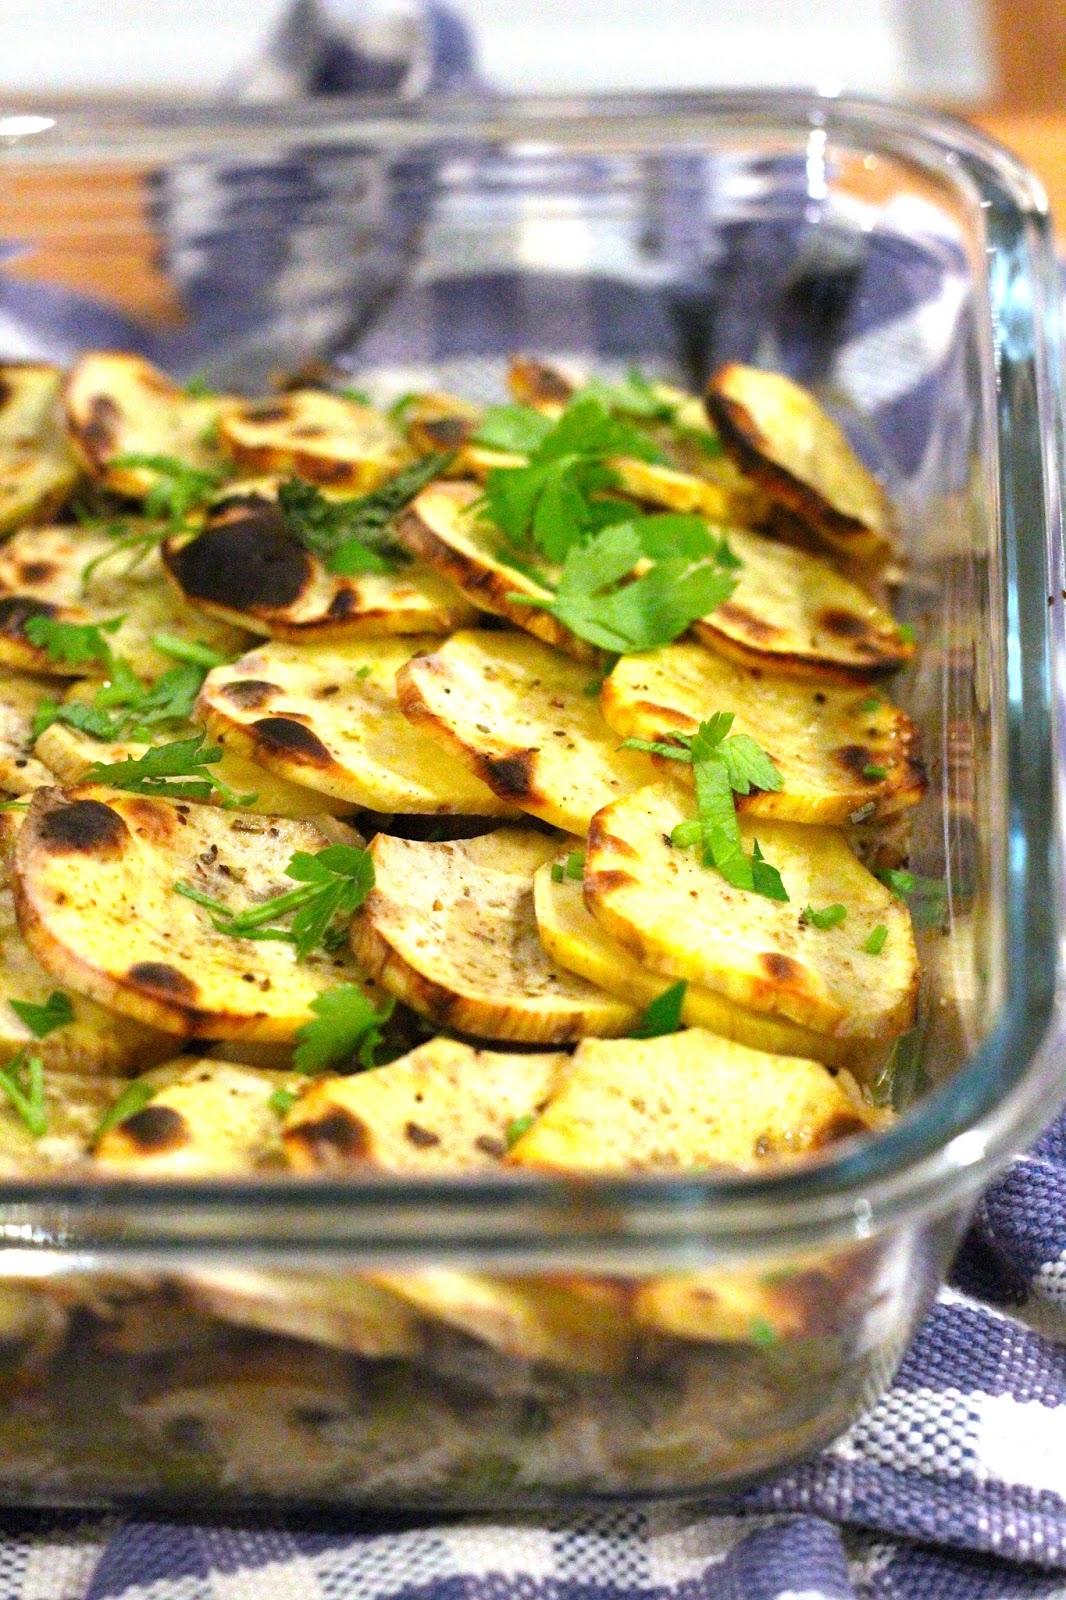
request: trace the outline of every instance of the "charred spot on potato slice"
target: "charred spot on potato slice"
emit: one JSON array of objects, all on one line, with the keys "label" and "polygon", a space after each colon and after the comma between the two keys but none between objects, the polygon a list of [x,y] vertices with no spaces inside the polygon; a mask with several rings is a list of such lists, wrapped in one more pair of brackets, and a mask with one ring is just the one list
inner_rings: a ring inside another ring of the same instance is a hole
[{"label": "charred spot on potato slice", "polygon": [[0,596],[0,633],[10,638],[25,639],[26,622],[36,617],[55,617],[58,613],[60,608],[53,604],[21,595]]},{"label": "charred spot on potato slice", "polygon": [[47,812],[40,824],[40,840],[52,853],[77,852],[115,858],[120,855],[130,840],[130,833],[123,818],[108,805],[96,800],[79,800],[57,805]]},{"label": "charred spot on potato slice", "polygon": [[260,750],[283,756],[297,763],[305,763],[318,767],[329,767],[333,758],[323,742],[302,722],[286,715],[259,719],[252,726],[252,732],[256,745]]},{"label": "charred spot on potato slice", "polygon": [[247,679],[230,682],[223,691],[227,698],[242,710],[260,710],[272,696],[279,692],[275,684],[262,680]]},{"label": "charred spot on potato slice", "polygon": [[311,1165],[322,1168],[362,1161],[369,1152],[368,1129],[359,1118],[343,1107],[336,1107],[315,1120],[303,1120],[286,1132],[285,1142],[291,1156],[296,1146],[301,1147]]},{"label": "charred spot on potato slice", "polygon": [[134,964],[128,969],[128,978],[139,988],[153,991],[166,997],[195,1002],[199,992],[197,984],[185,974],[168,963],[152,961],[142,961]]},{"label": "charred spot on potato slice", "polygon": [[263,503],[259,508],[208,526],[204,532],[184,545],[168,548],[163,558],[181,589],[192,599],[209,600],[233,610],[254,613],[290,606],[301,594],[312,577],[312,557],[288,532],[281,512],[275,505]]},{"label": "charred spot on potato slice", "polygon": [[189,1134],[185,1120],[179,1112],[166,1105],[154,1106],[150,1104],[123,1121],[118,1126],[122,1133],[142,1154],[154,1154],[179,1148],[188,1142]]}]

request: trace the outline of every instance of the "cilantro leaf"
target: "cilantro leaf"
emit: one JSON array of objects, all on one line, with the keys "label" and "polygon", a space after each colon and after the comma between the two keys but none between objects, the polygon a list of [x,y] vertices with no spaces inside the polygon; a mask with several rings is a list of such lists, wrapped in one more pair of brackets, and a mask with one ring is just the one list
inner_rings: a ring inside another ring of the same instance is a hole
[{"label": "cilantro leaf", "polygon": [[754,839],[753,844],[752,866],[754,891],[766,897],[781,902],[789,902],[789,896],[785,888],[779,871],[764,860],[758,841]]},{"label": "cilantro leaf", "polygon": [[623,379],[609,385],[593,378],[582,390],[583,394],[593,393],[608,410],[615,413],[648,421],[673,421],[678,406],[663,395],[634,365]]},{"label": "cilantro leaf", "polygon": [[54,990],[43,1005],[14,1000],[9,1001],[12,1010],[38,1039],[43,1039],[60,1028],[74,1022],[73,1006],[68,995],[61,990]]},{"label": "cilantro leaf", "polygon": [[97,662],[110,667],[114,658],[105,634],[113,634],[122,624],[124,617],[117,617],[98,624],[82,624],[63,621],[57,618],[41,615],[30,617],[25,625],[25,635],[35,647],[44,649],[54,662],[71,665],[81,665]]},{"label": "cilantro leaf", "polygon": [[532,454],[541,446],[554,425],[553,421],[530,407],[519,405],[488,406],[480,425],[473,437],[475,442],[488,448],[516,454]]},{"label": "cilantro leaf", "polygon": [[85,733],[103,742],[111,742],[119,737],[122,729],[122,720],[111,716],[108,712],[95,705],[82,702],[60,703],[47,698],[41,700],[34,715],[31,731],[31,740],[36,741],[47,728],[57,723]]},{"label": "cilantro leaf", "polygon": [[[315,853],[298,852],[293,855],[285,871],[299,886],[241,912],[232,912],[224,905],[184,882],[173,885],[174,891],[206,908],[217,931],[231,937],[253,939],[278,939],[295,944],[297,959],[304,959],[320,944],[342,943],[348,929],[334,927],[338,919],[350,919],[363,903],[374,884],[373,861],[368,851],[348,845],[330,845]],[[276,919],[292,913],[292,924],[287,930],[276,926]]]},{"label": "cilantro leaf", "polygon": [[879,924],[871,932],[867,939],[860,947],[863,952],[872,955],[880,955],[887,941],[888,933],[887,925]]},{"label": "cilantro leaf", "polygon": [[44,1091],[43,1062],[39,1056],[28,1056],[27,1049],[22,1049],[0,1073],[0,1087],[33,1137],[42,1137],[48,1130],[48,1117]]},{"label": "cilantro leaf", "polygon": [[144,498],[144,510],[149,519],[167,521],[171,532],[182,528],[190,511],[206,502],[225,480],[223,470],[194,467],[174,457],[162,454],[129,453],[115,458],[108,465],[120,469],[146,469],[158,475]]},{"label": "cilantro leaf", "polygon": [[391,997],[378,1012],[357,984],[343,984],[323,992],[310,1004],[316,1018],[298,1030],[292,1064],[297,1071],[313,1074],[355,1056],[361,1068],[368,1069],[375,1065],[375,1052],[382,1039],[382,1027],[391,1017],[396,1001]]},{"label": "cilantro leaf", "polygon": [[536,1113],[527,1113],[510,1121],[505,1131],[505,1142],[507,1151],[510,1151],[533,1125],[537,1121]]},{"label": "cilantro leaf", "polygon": [[370,492],[356,497],[332,501],[314,486],[294,477],[280,484],[277,499],[289,532],[333,572],[344,575],[369,571],[384,572],[394,570],[395,562],[408,560],[407,553],[389,531],[391,520],[450,465],[451,455],[431,453],[395,474]]},{"label": "cilantro leaf", "polygon": [[279,1087],[271,1095],[268,1101],[268,1105],[279,1117],[285,1117],[299,1097],[296,1093]]},{"label": "cilantro leaf", "polygon": [[665,990],[647,1006],[640,1024],[629,1036],[635,1039],[648,1039],[676,1032],[681,1026],[681,1015],[687,989],[687,980],[681,980]]},{"label": "cilantro leaf", "polygon": [[751,862],[744,851],[727,768],[720,755],[714,753],[709,758],[693,763],[698,819],[700,824],[704,863],[715,866],[733,887],[744,890],[753,890],[754,882]]},{"label": "cilantro leaf", "polygon": [[226,807],[252,804],[255,795],[238,796],[207,769],[222,759],[222,750],[216,747],[205,747],[205,733],[199,732],[194,736],[153,747],[142,756],[113,763],[95,762],[81,780],[87,783],[101,783],[126,791],[164,798],[207,801],[213,793],[218,793]]},{"label": "cilantro leaf", "polygon": [[156,1086],[144,1078],[131,1081],[100,1120],[92,1136],[92,1144],[95,1145],[110,1130],[140,1111],[149,1103],[156,1093]]},{"label": "cilantro leaf", "polygon": [[814,909],[808,904],[801,913],[801,921],[820,930],[828,930],[843,924],[847,916],[847,909],[843,904],[837,903],[820,910]]},{"label": "cilantro leaf", "polygon": [[776,792],[782,788],[783,780],[779,771],[772,759],[752,738],[742,733],[726,739],[721,746],[721,755],[727,766],[733,792],[746,795],[756,788],[761,791]]}]

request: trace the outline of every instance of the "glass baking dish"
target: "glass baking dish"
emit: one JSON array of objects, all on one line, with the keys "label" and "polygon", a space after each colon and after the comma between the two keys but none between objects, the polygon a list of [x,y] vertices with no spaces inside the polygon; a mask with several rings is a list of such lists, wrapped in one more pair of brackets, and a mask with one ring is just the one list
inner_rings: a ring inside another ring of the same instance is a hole
[{"label": "glass baking dish", "polygon": [[725,358],[783,368],[816,387],[890,485],[910,562],[899,601],[922,646],[897,692],[921,725],[931,790],[919,811],[910,865],[944,887],[922,934],[922,1022],[895,1064],[899,1122],[880,1136],[765,1177],[559,1181],[525,1176],[426,1182],[266,1179],[255,1182],[4,1181],[0,1189],[0,1499],[15,1502],[457,1506],[541,1504],[588,1496],[727,1494],[830,1441],[888,1382],[950,1259],[982,1184],[1048,1119],[1062,1097],[1056,760],[1063,666],[1057,274],[1042,191],[1014,159],[962,124],[873,104],[791,94],[219,110],[146,106],[0,118],[0,355],[68,358],[94,345],[140,349],[175,373],[254,390],[274,371],[328,360],[394,392],[429,382],[488,398],[515,346],[667,372],[694,386]]}]

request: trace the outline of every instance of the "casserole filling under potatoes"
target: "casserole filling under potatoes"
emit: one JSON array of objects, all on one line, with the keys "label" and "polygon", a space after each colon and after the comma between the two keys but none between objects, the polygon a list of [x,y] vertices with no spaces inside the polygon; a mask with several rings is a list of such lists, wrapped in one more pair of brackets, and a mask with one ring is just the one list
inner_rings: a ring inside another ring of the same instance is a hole
[{"label": "casserole filling under potatoes", "polygon": [[[896,544],[889,500],[813,397],[785,378],[731,365],[714,377],[705,400],[642,377],[582,382],[525,358],[511,364],[512,404],[484,409],[447,394],[407,397],[386,413],[354,393],[302,390],[258,401],[186,392],[133,355],[86,354],[71,372],[0,366],[0,777],[5,914],[0,953],[0,1136],[5,1172],[89,1171],[126,1177],[269,1174],[744,1173],[771,1169],[883,1127],[892,1050],[915,1022],[920,970],[907,899],[907,815],[925,791],[915,726],[891,698],[889,678],[914,656],[913,633],[885,605]],[[424,1356],[449,1338],[576,1373],[615,1374],[657,1340],[750,1343],[753,1328],[791,1339],[815,1328],[795,1296],[713,1270],[692,1281],[507,1280],[466,1272],[373,1273],[341,1293],[321,1279],[218,1269],[166,1286],[187,1314],[370,1356]]]}]

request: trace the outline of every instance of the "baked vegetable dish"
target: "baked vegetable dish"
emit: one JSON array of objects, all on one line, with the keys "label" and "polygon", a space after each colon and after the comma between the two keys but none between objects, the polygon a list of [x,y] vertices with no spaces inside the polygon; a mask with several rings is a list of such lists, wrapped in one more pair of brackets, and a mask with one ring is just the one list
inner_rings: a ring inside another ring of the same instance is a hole
[{"label": "baked vegetable dish", "polygon": [[[0,370],[0,771],[4,890],[0,1007],[0,1144],[5,1175],[197,1176],[695,1173],[771,1171],[885,1124],[898,1045],[914,1026],[919,988],[907,822],[925,787],[916,728],[890,691],[916,644],[889,606],[900,573],[891,504],[842,431],[812,395],[784,376],[730,364],[699,398],[635,372],[610,382],[515,358],[507,405],[423,392],[375,406],[361,390],[306,384],[255,400],[180,387],[136,355],[97,351],[66,372],[28,363]],[[641,1280],[497,1277],[451,1270],[324,1275],[205,1267],[164,1278],[4,1288],[9,1337],[23,1384],[73,1338],[140,1440],[157,1440],[159,1481],[214,1482],[332,1492],[347,1478],[467,1494],[480,1475],[641,1487],[728,1470],[731,1430],[744,1430],[746,1362],[776,1350],[779,1425],[804,1445],[804,1418],[826,1421],[808,1391],[842,1370],[838,1334],[852,1319],[846,1277],[810,1270],[785,1284],[710,1271]],[[697,1371],[707,1358],[736,1364],[735,1414],[710,1416]],[[640,1369],[609,1437],[590,1389]],[[853,1365],[837,1406],[844,1419],[864,1378]],[[403,1411],[405,1426],[370,1427],[380,1405]],[[8,1455],[27,1448],[9,1418]]]}]

